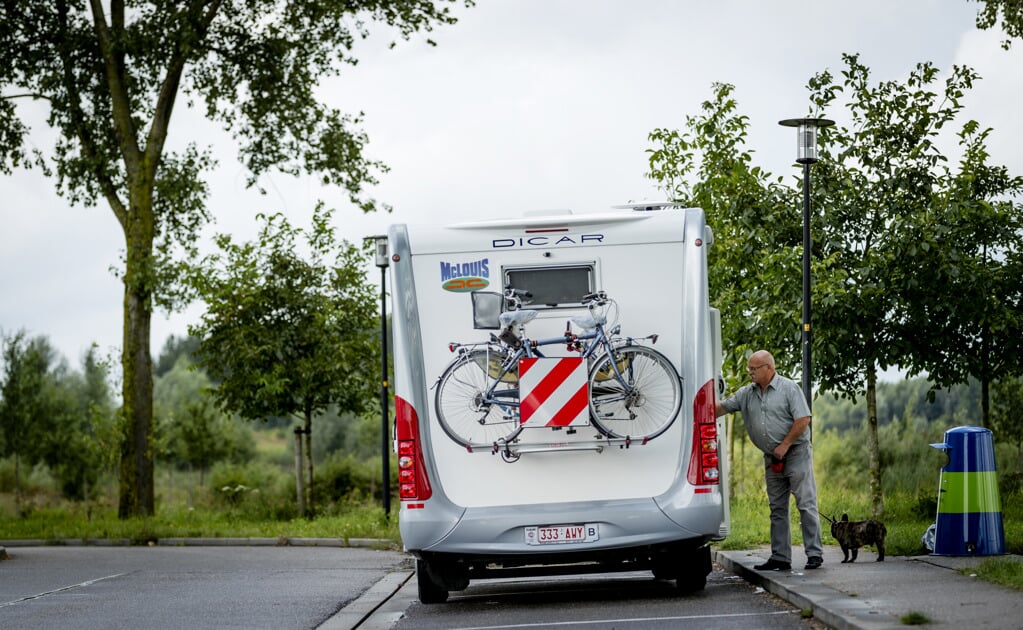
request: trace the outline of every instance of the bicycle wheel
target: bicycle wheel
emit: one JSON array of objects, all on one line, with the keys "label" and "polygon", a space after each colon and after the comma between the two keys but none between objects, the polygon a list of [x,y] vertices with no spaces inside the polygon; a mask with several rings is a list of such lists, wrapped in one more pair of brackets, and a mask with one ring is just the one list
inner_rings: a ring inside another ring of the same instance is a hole
[{"label": "bicycle wheel", "polygon": [[510,441],[521,431],[518,409],[518,381],[516,372],[502,370],[502,366],[509,356],[503,349],[492,349],[480,348],[462,355],[449,365],[439,380],[435,396],[435,406],[440,424],[449,437],[462,446],[488,446],[500,441]]},{"label": "bicycle wheel", "polygon": [[620,438],[629,437],[636,440],[651,439],[666,431],[677,416],[681,406],[681,387],[678,373],[666,357],[655,350],[642,346],[623,346],[613,350],[613,355],[604,354],[595,361],[589,372],[589,391],[591,418],[595,427],[606,436]]}]

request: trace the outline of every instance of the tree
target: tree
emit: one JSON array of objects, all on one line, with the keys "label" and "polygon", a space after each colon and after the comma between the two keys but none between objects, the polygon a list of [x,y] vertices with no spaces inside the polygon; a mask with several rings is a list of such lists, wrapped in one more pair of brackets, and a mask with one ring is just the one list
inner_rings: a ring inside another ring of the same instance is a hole
[{"label": "tree", "polygon": [[662,189],[673,200],[686,205],[703,208],[716,241],[708,256],[711,302],[722,307],[723,338],[734,341],[726,350],[725,372],[734,388],[746,377],[746,361],[750,353],[762,348],[772,349],[781,371],[791,371],[797,361],[800,338],[798,309],[793,311],[790,287],[799,285],[801,229],[798,218],[790,209],[791,190],[774,180],[771,174],[754,165],[751,152],[745,148],[749,118],[738,113],[732,84],[713,84],[714,98],[702,104],[702,114],[686,117],[686,131],[657,128],[648,137],[656,146],[649,150],[650,178],[659,182]]},{"label": "tree", "polygon": [[182,356],[187,357],[190,365],[193,361],[193,356],[198,347],[199,340],[191,336],[186,336],[178,337],[172,334],[166,340],[158,358],[154,365],[154,376],[158,378],[173,370]]},{"label": "tree", "polygon": [[[152,439],[152,368],[149,327],[154,306],[172,309],[179,304],[173,260],[182,253],[194,257],[198,233],[209,219],[203,175],[214,163],[209,149],[180,140],[181,151],[169,149],[169,125],[180,95],[188,107],[202,101],[207,118],[229,130],[240,145],[240,158],[249,171],[249,186],[269,171],[318,174],[325,185],[341,187],[356,206],[368,212],[377,206],[364,192],[385,166],[362,156],[367,137],[359,128],[360,117],[346,115],[316,98],[320,78],[337,75],[345,64],[357,63],[351,51],[356,39],[368,36],[366,20],[386,23],[407,39],[416,32],[456,21],[449,9],[458,0],[369,0],[362,3],[219,0],[189,0],[177,3],[112,0],[107,8],[99,0],[75,4],[64,0],[25,0],[3,3],[0,14],[0,171],[9,174],[13,168],[36,166],[57,179],[57,191],[75,204],[92,205],[102,198],[110,207],[124,235],[122,382],[124,437],[121,448],[119,516],[154,514]],[[28,131],[13,103],[20,98],[43,99],[49,109],[48,125],[59,134],[52,152],[24,148]]]},{"label": "tree", "polygon": [[3,434],[4,455],[14,455],[15,467],[15,504],[17,513],[21,514],[20,463],[23,459],[30,463],[36,460],[35,446],[38,433],[37,429],[47,417],[43,412],[44,402],[43,392],[52,355],[52,350],[45,338],[40,337],[29,340],[24,330],[3,337],[3,380],[0,389],[0,430]]},{"label": "tree", "polygon": [[[276,416],[293,416],[302,424],[296,428],[296,490],[300,513],[312,508],[310,498],[313,476],[311,436],[313,418],[335,404],[338,413],[359,413],[373,402],[376,382],[369,367],[379,355],[375,292],[366,279],[370,253],[345,242],[338,244],[329,222],[332,214],[321,206],[315,211],[311,231],[293,228],[282,215],[259,216],[264,223],[257,242],[237,244],[223,234],[216,239],[220,251],[201,260],[192,276],[197,295],[207,304],[207,312],[189,332],[199,338],[198,363],[216,384],[211,392],[221,409],[252,420]],[[301,257],[302,237],[309,259]],[[306,471],[302,471],[303,449]]]},{"label": "tree", "polygon": [[1023,407],[1023,378],[1015,375],[998,380],[993,386],[992,409],[992,426],[996,438],[1012,444],[1016,447],[1017,453],[1016,471],[1017,475],[1023,476],[1023,416],[1020,412]]},{"label": "tree", "polygon": [[39,439],[40,459],[45,462],[60,485],[63,497],[75,500],[87,500],[94,496],[93,491],[102,472],[111,469],[116,461],[114,455],[118,446],[117,415],[108,380],[109,366],[97,357],[97,350],[94,344],[82,357],[82,373],[65,370],[60,366],[51,371],[43,397],[48,429]]},{"label": "tree", "polygon": [[[1006,34],[1011,38],[1023,38],[1023,3],[1019,0],[976,0],[984,5],[978,12],[976,19],[976,26],[980,29],[985,30],[993,27],[1001,21],[1001,25]],[[1002,47],[1007,50],[1011,47],[1011,39],[1007,39],[1002,42]]]},{"label": "tree", "polygon": [[823,130],[820,162],[816,165],[815,186],[820,200],[813,220],[817,227],[814,256],[822,263],[814,267],[814,366],[820,387],[852,398],[864,391],[867,398],[872,514],[879,518],[883,512],[876,398],[877,372],[892,365],[907,365],[914,350],[897,319],[905,309],[906,292],[921,273],[902,253],[915,247],[911,227],[928,217],[939,181],[939,167],[946,159],[936,143],[937,133],[961,111],[960,97],[977,75],[969,68],[955,68],[941,95],[931,89],[939,71],[930,63],[918,64],[906,81],[871,82],[869,69],[854,55],[845,55],[841,83],[825,70],[808,83],[813,111],[825,112],[843,95],[850,122]]},{"label": "tree", "polygon": [[0,429],[6,437],[7,449],[16,456],[16,502],[20,500],[18,485],[18,462],[23,461],[29,464],[43,463],[48,466],[64,497],[74,500],[87,500],[100,475],[112,462],[110,454],[116,446],[115,411],[107,380],[108,366],[97,358],[95,345],[82,358],[83,373],[69,370],[64,359],[58,356],[45,336],[29,339],[23,331],[4,339],[4,358],[5,372],[0,403]]},{"label": "tree", "polygon": [[[156,440],[158,455],[170,464],[199,469],[199,486],[204,485],[205,474],[212,465],[225,459],[244,461],[251,458],[254,448],[250,429],[240,425],[239,419],[226,415],[215,409],[209,393],[211,383],[204,371],[196,368],[191,353],[178,354],[172,369],[155,379],[154,394],[156,425]],[[198,348],[198,339],[190,336],[182,338],[177,342],[169,340],[165,348]]]},{"label": "tree", "polygon": [[1023,178],[1010,176],[1007,168],[989,164],[985,142],[991,131],[970,120],[959,133],[963,154],[958,171],[944,174],[928,216],[910,227],[913,245],[902,253],[905,260],[918,270],[905,285],[904,312],[901,324],[903,337],[913,340],[913,368],[928,373],[935,387],[947,388],[976,377],[981,387],[981,426],[990,427],[990,383],[1023,372],[1018,360],[1023,348],[1023,205],[1013,202],[1023,191]]},{"label": "tree", "polygon": [[[967,154],[959,173],[951,173],[936,140],[940,130],[954,122],[962,108],[961,100],[977,75],[968,68],[956,67],[941,90],[932,89],[938,74],[932,63],[919,64],[905,81],[871,82],[869,70],[855,55],[843,55],[845,67],[838,82],[827,70],[810,79],[810,115],[819,115],[844,101],[850,122],[821,130],[821,161],[815,165],[811,223],[814,380],[819,391],[867,399],[872,511],[877,516],[883,511],[876,397],[878,371],[897,365],[918,370],[943,370],[937,358],[963,352],[957,345],[976,344],[979,308],[988,323],[986,365],[997,368],[994,332],[1017,335],[1021,290],[1009,280],[1011,269],[1019,279],[1019,255],[1009,241],[1019,235],[1011,216],[1015,206],[998,202],[996,197],[1016,191],[1014,181],[1002,170],[985,165],[984,138],[970,122],[964,126]],[[791,366],[798,344],[800,213],[793,207],[802,200],[797,187],[789,187],[754,166],[744,145],[746,118],[736,113],[730,86],[715,85],[715,100],[704,104],[702,116],[687,118],[687,133],[658,130],[650,137],[661,145],[651,153],[651,174],[676,199],[706,208],[717,241],[710,258],[712,301],[721,305],[725,337],[740,340],[726,360],[737,375],[746,352],[757,347],[775,348],[782,371]],[[920,236],[932,229],[946,230],[955,210],[968,212],[971,219],[956,222],[955,240],[973,243],[945,248],[949,258],[925,258],[923,253],[936,248]],[[950,293],[940,275],[969,271],[963,282],[990,279],[983,287],[997,296],[980,306],[974,292]],[[956,377],[975,376],[979,363],[963,356],[950,372]],[[921,313],[938,310],[956,314],[943,319],[927,320]],[[1006,356],[1013,356],[1018,341],[1006,341]]]}]

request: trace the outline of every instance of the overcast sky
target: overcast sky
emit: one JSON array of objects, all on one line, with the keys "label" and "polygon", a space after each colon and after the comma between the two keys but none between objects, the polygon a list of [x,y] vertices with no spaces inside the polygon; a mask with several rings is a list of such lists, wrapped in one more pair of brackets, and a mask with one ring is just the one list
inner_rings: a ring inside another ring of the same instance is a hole
[{"label": "overcast sky", "polygon": [[[281,211],[304,227],[317,198],[343,209],[335,218],[342,236],[352,241],[385,231],[388,224],[434,222],[521,215],[524,211],[554,208],[593,210],[629,201],[664,198],[646,177],[648,134],[657,127],[682,128],[685,116],[697,114],[715,82],[732,83],[741,112],[750,118],[749,146],[758,164],[772,173],[796,176],[794,130],[778,126],[778,121],[808,113],[807,80],[822,70],[842,71],[841,53],[858,53],[875,80],[904,79],[918,62],[932,61],[946,74],[953,64],[970,65],[984,77],[966,97],[966,115],[993,129],[988,145],[993,161],[1023,175],[1023,51],[1023,41],[1007,52],[1000,47],[1001,31],[977,31],[974,22],[979,3],[962,0],[705,0],[479,0],[477,7],[459,10],[460,23],[433,31],[434,48],[418,36],[390,50],[388,34],[358,43],[359,65],[320,88],[326,100],[348,112],[364,112],[369,156],[391,166],[372,194],[395,208],[393,214],[365,216],[345,204],[341,192],[279,175],[260,180],[265,196],[248,189],[231,140],[179,104],[171,133],[177,147],[189,140],[212,142],[221,166],[212,179],[210,205],[218,223],[210,229],[250,240],[256,233],[255,213]],[[54,183],[32,170],[0,177],[0,329],[5,335],[20,329],[47,337],[76,368],[84,351],[95,341],[103,353],[117,356],[122,330],[122,287],[108,269],[119,264],[124,238],[105,201],[93,208],[71,207],[53,192]],[[170,334],[183,335],[198,309],[153,317],[154,356]],[[41,126],[45,113],[24,102],[25,112],[37,126],[31,140],[38,147],[52,147],[52,134]],[[849,118],[844,110],[825,112],[839,123]]]}]

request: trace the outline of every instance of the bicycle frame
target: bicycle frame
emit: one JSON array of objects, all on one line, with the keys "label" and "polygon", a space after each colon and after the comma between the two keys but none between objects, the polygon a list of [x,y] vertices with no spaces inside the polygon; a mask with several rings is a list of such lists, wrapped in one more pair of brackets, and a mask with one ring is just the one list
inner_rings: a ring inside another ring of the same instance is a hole
[{"label": "bicycle frame", "polygon": [[[569,348],[576,347],[579,342],[590,341],[582,347],[579,358],[588,359],[593,358],[602,347],[606,353],[612,354],[614,350],[613,341],[606,333],[602,324],[597,323],[593,331],[580,334],[571,333],[570,324],[563,336],[534,340],[524,336],[524,326],[520,326],[519,334],[520,344],[518,348],[514,349],[506,345],[497,346],[497,350],[508,349],[510,353],[502,365],[499,373],[490,377],[491,382],[486,391],[482,393],[482,404],[495,404],[512,412],[519,407],[519,391],[517,387],[498,390],[498,385],[506,382],[505,377],[517,369],[519,360],[525,358],[546,358],[544,354],[540,351],[540,347],[549,345],[566,344]],[[615,360],[610,363],[614,371],[614,377],[622,386],[626,393],[622,398],[626,397],[632,392],[632,388],[622,374]],[[456,346],[465,357],[478,348],[479,344]],[[494,346],[493,342],[487,342],[488,349]]]}]

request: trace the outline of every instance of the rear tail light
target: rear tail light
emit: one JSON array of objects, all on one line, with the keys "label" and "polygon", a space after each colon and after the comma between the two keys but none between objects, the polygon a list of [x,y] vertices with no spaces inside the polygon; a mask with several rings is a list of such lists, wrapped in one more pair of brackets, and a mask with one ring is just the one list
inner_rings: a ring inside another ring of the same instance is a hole
[{"label": "rear tail light", "polygon": [[720,479],[717,429],[715,412],[714,383],[712,379],[704,384],[696,394],[694,405],[694,415],[693,445],[687,477],[688,482],[693,485],[699,485],[718,484]]},{"label": "rear tail light", "polygon": [[405,399],[395,396],[396,426],[395,430],[397,443],[399,496],[402,501],[420,501],[428,499],[432,496],[432,491],[426,471],[418,425],[418,417],[413,407]]}]

